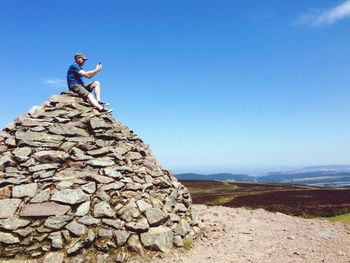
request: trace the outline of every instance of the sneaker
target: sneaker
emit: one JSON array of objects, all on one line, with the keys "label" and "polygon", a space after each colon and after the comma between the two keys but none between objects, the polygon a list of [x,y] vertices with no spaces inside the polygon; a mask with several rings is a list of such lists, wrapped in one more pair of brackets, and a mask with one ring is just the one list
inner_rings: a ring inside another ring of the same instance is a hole
[{"label": "sneaker", "polygon": [[101,100],[97,102],[99,103],[99,104],[103,106],[107,106],[110,104],[107,102],[105,102]]},{"label": "sneaker", "polygon": [[113,109],[109,109],[105,107],[102,108],[104,109],[98,110],[102,113],[110,113],[114,110]]}]

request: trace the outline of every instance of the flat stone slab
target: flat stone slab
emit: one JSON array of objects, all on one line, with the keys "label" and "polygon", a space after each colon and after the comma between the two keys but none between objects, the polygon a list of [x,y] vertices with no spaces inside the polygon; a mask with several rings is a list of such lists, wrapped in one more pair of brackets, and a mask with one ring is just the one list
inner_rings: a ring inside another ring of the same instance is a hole
[{"label": "flat stone slab", "polygon": [[111,166],[115,164],[114,161],[109,158],[95,158],[97,159],[92,159],[86,162],[87,164],[92,166],[95,167],[106,167]]},{"label": "flat stone slab", "polygon": [[52,135],[45,132],[36,132],[19,130],[15,133],[15,136],[17,140],[32,141],[46,142],[59,141],[63,141],[64,137],[65,136],[57,135]]},{"label": "flat stone slab", "polygon": [[115,212],[110,206],[107,202],[100,202],[95,205],[93,213],[94,215],[94,217],[102,217],[106,216],[109,217],[113,217],[115,214]]},{"label": "flat stone slab", "polygon": [[13,216],[21,202],[21,199],[3,199],[1,200],[0,201],[0,218],[8,218]]},{"label": "flat stone slab", "polygon": [[38,187],[37,183],[32,183],[30,184],[26,184],[15,186],[13,187],[12,192],[12,196],[15,197],[21,198],[22,197],[34,197],[37,191]]},{"label": "flat stone slab", "polygon": [[64,189],[54,194],[51,198],[52,201],[56,201],[69,204],[73,204],[82,203],[89,200],[89,195],[85,194],[81,189]]},{"label": "flat stone slab", "polygon": [[59,166],[59,164],[55,163],[51,164],[41,164],[33,166],[30,166],[29,168],[29,172],[33,173],[44,170],[48,170],[57,169]]},{"label": "flat stone slab", "polygon": [[42,163],[51,163],[53,162],[58,163],[66,161],[68,158],[69,160],[69,154],[63,151],[39,151],[34,154],[34,158],[38,161]]},{"label": "flat stone slab", "polygon": [[63,215],[65,214],[71,209],[70,206],[61,205],[54,202],[44,202],[46,203],[29,204],[25,205],[21,211],[20,215],[24,217],[34,217],[51,216],[55,215],[55,216],[59,215]]},{"label": "flat stone slab", "polygon": [[50,196],[50,189],[45,189],[47,190],[44,190],[40,192],[35,196],[34,195],[34,199],[33,197],[30,202],[33,203],[38,203],[47,202],[49,200]]},{"label": "flat stone slab", "polygon": [[74,235],[77,236],[81,236],[86,233],[87,233],[87,227],[85,225],[77,223],[78,222],[73,221],[64,227],[68,230]]},{"label": "flat stone slab", "polygon": [[13,151],[14,157],[17,161],[22,162],[24,162],[28,160],[32,150],[31,149],[30,147],[24,147],[22,148],[18,148]]},{"label": "flat stone slab", "polygon": [[0,227],[1,229],[10,230],[16,230],[16,229],[24,227],[30,224],[31,222],[32,221],[22,219],[15,217],[14,218],[0,219]]},{"label": "flat stone slab", "polygon": [[75,215],[78,216],[84,216],[89,213],[90,209],[90,206],[91,202],[89,201],[84,203],[83,203],[78,207],[76,212]]},{"label": "flat stone slab", "polygon": [[20,242],[18,238],[13,235],[9,233],[6,233],[0,232],[0,243],[9,244],[15,244]]},{"label": "flat stone slab", "polygon": [[104,121],[105,120],[101,118],[97,118],[95,117],[90,119],[90,127],[93,129],[98,129],[102,128],[106,129],[110,126]]},{"label": "flat stone slab", "polygon": [[64,226],[71,220],[72,220],[72,217],[68,215],[61,215],[59,216],[51,217],[45,220],[45,224],[44,222],[45,227],[51,228],[52,229],[59,230]]},{"label": "flat stone slab", "polygon": [[98,183],[106,184],[111,183],[115,181],[114,179],[106,176],[98,175],[89,175],[87,178],[87,179],[95,181]]}]

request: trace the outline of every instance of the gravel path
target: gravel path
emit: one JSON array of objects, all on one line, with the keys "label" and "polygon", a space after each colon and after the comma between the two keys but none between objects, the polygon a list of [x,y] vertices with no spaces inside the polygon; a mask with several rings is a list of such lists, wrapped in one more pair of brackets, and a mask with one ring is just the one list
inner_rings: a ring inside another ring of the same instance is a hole
[{"label": "gravel path", "polygon": [[294,217],[279,213],[271,213],[262,209],[252,210],[248,210],[241,208],[231,208],[216,206],[209,207],[204,205],[194,205],[193,207],[204,221],[206,228],[206,234],[194,243],[193,248],[187,251],[179,251],[172,252],[161,259],[153,257],[152,262],[167,263],[173,262],[180,263],[196,263],[211,262],[215,263],[232,262],[335,262],[350,262],[350,226],[318,219],[305,219]]}]

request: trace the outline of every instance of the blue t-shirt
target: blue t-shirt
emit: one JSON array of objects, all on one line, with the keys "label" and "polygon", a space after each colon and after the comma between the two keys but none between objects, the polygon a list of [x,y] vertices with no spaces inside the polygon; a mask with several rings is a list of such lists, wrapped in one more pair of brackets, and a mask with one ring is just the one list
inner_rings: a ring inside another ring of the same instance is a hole
[{"label": "blue t-shirt", "polygon": [[82,67],[76,64],[72,64],[69,68],[67,74],[67,81],[68,87],[70,87],[77,84],[80,84],[84,86],[84,81],[82,80],[82,76],[78,74],[79,71],[84,69]]}]

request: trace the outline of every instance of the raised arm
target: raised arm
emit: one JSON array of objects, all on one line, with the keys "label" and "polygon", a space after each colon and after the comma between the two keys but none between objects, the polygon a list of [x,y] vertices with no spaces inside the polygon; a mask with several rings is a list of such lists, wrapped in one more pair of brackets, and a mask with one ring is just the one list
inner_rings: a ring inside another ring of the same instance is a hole
[{"label": "raised arm", "polygon": [[91,78],[97,74],[102,68],[103,67],[102,64],[98,64],[94,70],[87,71],[81,70],[77,73],[82,76],[90,79]]}]

